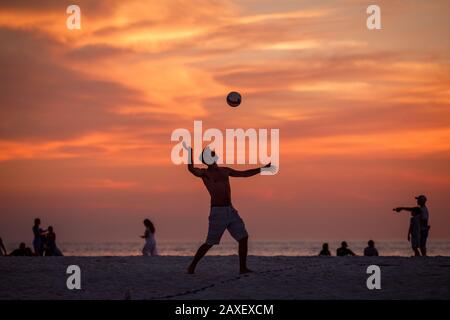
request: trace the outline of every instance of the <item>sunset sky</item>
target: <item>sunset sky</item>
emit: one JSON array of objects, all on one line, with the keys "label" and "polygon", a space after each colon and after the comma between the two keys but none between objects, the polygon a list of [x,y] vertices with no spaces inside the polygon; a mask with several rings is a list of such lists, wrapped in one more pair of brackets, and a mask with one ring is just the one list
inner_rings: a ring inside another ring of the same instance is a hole
[{"label": "sunset sky", "polygon": [[[175,143],[170,141],[172,130],[179,128],[193,129],[193,120],[202,120],[205,128],[276,128],[280,130],[280,169],[277,175],[232,180],[233,202],[245,221],[252,240],[347,239],[407,239],[408,214],[393,214],[392,207],[414,205],[414,196],[424,193],[429,199],[431,238],[450,238],[450,1],[375,1],[381,8],[382,30],[368,30],[366,25],[368,1],[289,1],[281,0],[215,1],[211,0],[147,1],[142,0],[34,1],[1,0],[0,7],[0,235],[6,242],[24,240],[31,245],[33,219],[40,216],[44,226],[53,225],[60,241],[118,241],[138,240],[143,231],[142,220],[147,217],[155,222],[158,240],[202,240],[206,237],[209,197],[201,181],[189,174],[185,167],[172,164],[170,154]],[[81,9],[81,30],[67,30],[66,6],[77,3]],[[224,99],[229,91],[240,91],[244,102],[237,108],[228,107]]]}]

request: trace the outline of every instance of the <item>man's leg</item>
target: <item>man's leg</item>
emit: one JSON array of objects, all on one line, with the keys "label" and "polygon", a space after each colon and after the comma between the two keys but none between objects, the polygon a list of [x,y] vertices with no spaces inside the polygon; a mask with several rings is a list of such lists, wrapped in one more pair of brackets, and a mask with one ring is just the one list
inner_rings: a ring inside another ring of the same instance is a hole
[{"label": "man's leg", "polygon": [[221,243],[219,242],[227,226],[227,221],[223,215],[223,211],[226,207],[212,207],[210,212],[207,238],[205,243],[200,246],[195,255],[193,260],[188,268],[188,273],[193,274],[198,263],[201,259],[209,250],[213,245]]},{"label": "man's leg", "polygon": [[247,261],[248,245],[248,236],[240,240],[239,241],[239,253],[240,269],[240,273],[242,274],[252,272],[251,270],[247,268],[246,259]]},{"label": "man's leg", "polygon": [[419,250],[420,244],[420,230],[414,230],[417,232],[412,232],[411,237],[411,245],[415,256],[419,256],[421,255]]},{"label": "man's leg", "polygon": [[195,255],[193,260],[189,266],[188,268],[188,272],[189,274],[193,274],[198,263],[201,259],[209,250],[209,249],[213,246],[206,243],[204,243],[204,244],[200,246]]},{"label": "man's leg", "polygon": [[426,243],[426,236],[425,234],[423,238],[421,238],[420,249],[420,251],[422,255],[423,256],[427,256]]},{"label": "man's leg", "polygon": [[427,252],[426,245],[427,239],[428,237],[429,227],[426,229],[421,231],[420,246],[420,251],[422,255],[423,256],[427,256]]},{"label": "man's leg", "polygon": [[40,255],[39,251],[39,247],[35,244],[33,244],[34,252],[35,256],[39,256]]},{"label": "man's leg", "polygon": [[426,247],[422,246],[421,248],[420,246],[420,251],[422,255],[423,256],[427,256],[427,252]]},{"label": "man's leg", "polygon": [[248,234],[246,230],[245,225],[243,221],[240,217],[236,209],[232,208],[231,209],[232,222],[227,226],[227,228],[233,238],[238,241],[239,245],[239,250],[240,272],[242,274],[252,272],[252,271],[248,269],[246,264],[248,249]]}]

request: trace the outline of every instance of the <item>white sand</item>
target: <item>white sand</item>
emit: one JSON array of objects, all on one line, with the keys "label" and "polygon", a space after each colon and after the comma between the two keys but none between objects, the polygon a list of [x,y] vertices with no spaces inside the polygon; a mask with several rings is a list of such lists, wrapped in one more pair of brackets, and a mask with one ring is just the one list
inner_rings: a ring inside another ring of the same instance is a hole
[{"label": "white sand", "polygon": [[[128,295],[132,299],[450,299],[450,257],[411,258],[391,257],[368,258],[360,257],[249,257],[249,267],[255,270],[253,274],[241,276],[237,272],[238,256],[208,256],[199,263],[196,275],[189,275],[185,273],[190,257],[41,257],[36,258],[24,257],[0,257],[0,299],[125,299]],[[82,289],[70,291],[66,287],[66,267],[73,264],[80,266],[82,273]],[[366,286],[366,267],[372,264],[381,266],[381,290],[368,290]]]}]

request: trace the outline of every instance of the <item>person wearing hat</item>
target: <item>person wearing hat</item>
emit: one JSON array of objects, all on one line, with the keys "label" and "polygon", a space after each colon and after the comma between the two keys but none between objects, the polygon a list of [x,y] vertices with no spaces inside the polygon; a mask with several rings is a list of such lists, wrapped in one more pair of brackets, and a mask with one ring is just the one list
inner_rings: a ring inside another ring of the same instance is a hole
[{"label": "person wearing hat", "polygon": [[418,207],[399,207],[392,209],[397,212],[406,211],[411,212],[411,216],[410,227],[408,233],[408,241],[411,241],[412,248],[416,256],[427,256],[427,251],[426,244],[428,237],[430,227],[428,223],[429,214],[428,209],[426,206],[427,198],[425,195],[420,195],[415,197]]}]

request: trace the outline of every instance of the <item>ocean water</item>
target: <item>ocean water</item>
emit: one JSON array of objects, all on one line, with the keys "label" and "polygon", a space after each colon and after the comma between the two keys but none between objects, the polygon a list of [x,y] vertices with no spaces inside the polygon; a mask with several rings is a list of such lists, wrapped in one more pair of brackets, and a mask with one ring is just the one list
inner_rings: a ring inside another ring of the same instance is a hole
[{"label": "ocean water", "polygon": [[[143,246],[143,242],[135,242],[84,243],[59,243],[58,245],[65,255],[70,256],[132,256],[141,255],[141,250]],[[270,256],[314,256],[318,254],[321,249],[322,242],[318,241],[249,241],[249,255]],[[201,242],[170,242],[162,241],[157,243],[157,247],[160,255],[185,256],[193,256]],[[376,242],[376,247],[381,255],[388,256],[412,256],[412,251],[407,241],[392,240],[394,241],[380,241]],[[450,240],[434,240],[428,242],[428,254],[432,256],[450,256]],[[225,241],[219,245],[212,248],[208,254],[211,255],[236,255],[238,246],[236,242]],[[354,251],[357,255],[362,255],[364,249],[367,245],[367,241],[348,240],[349,248]],[[338,248],[341,241],[328,241],[332,255],[335,255],[337,246]]]}]

